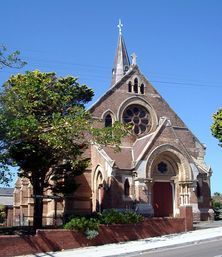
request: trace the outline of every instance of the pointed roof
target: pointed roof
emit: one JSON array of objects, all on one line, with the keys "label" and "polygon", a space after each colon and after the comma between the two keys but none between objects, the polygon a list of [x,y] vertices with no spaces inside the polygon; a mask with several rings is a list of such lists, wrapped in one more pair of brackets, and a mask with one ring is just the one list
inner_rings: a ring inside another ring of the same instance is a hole
[{"label": "pointed roof", "polygon": [[111,87],[123,77],[129,68],[130,66],[130,62],[129,58],[125,44],[122,33],[122,31],[121,27],[123,26],[121,22],[121,20],[119,20],[118,29],[119,27],[119,35],[116,53],[115,57],[114,64],[112,72],[112,78]]}]

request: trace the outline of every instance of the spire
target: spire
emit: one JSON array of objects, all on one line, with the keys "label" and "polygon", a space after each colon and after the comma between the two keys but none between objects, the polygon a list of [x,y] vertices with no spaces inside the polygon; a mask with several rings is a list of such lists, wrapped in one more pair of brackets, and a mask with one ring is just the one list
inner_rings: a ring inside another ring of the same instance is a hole
[{"label": "spire", "polygon": [[112,86],[122,78],[130,67],[130,63],[127,51],[123,37],[122,33],[122,29],[123,25],[121,22],[121,20],[119,20],[119,24],[117,26],[119,29],[119,35],[116,53],[115,57],[114,64],[112,72],[112,79],[111,86]]}]

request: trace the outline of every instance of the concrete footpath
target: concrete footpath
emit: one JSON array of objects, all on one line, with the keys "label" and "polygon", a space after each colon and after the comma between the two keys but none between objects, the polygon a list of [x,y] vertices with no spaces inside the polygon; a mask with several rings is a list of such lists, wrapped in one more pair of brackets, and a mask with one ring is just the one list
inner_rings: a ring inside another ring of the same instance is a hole
[{"label": "concrete footpath", "polygon": [[97,257],[114,256],[118,256],[137,252],[139,253],[145,251],[151,250],[164,247],[169,247],[186,244],[193,243],[206,240],[211,240],[217,238],[222,238],[222,222],[208,223],[207,222],[195,227],[198,229],[190,232],[178,234],[169,235],[158,237],[143,239],[143,240],[124,242],[124,243],[101,245],[103,246],[94,246],[81,248],[70,250],[66,250],[58,252],[53,252],[43,253],[32,255],[26,255],[26,257],[35,257],[33,256],[44,257],[48,256],[55,257],[69,257],[73,256],[78,257]]}]

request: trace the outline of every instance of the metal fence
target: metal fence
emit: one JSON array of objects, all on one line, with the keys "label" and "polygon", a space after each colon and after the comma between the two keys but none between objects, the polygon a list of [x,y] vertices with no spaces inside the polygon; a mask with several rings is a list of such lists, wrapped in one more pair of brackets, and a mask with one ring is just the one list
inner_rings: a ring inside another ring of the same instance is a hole
[{"label": "metal fence", "polygon": [[[13,222],[13,226],[32,226],[33,224],[33,216],[18,215],[14,218]],[[59,217],[59,215],[55,220],[55,217],[53,216],[43,216],[42,218],[42,222],[43,226],[61,226],[63,223],[63,217]]]}]

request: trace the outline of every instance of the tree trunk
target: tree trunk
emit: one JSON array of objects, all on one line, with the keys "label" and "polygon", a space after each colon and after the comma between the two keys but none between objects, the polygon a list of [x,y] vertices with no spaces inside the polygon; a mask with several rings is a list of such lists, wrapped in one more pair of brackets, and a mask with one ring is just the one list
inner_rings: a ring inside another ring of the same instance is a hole
[{"label": "tree trunk", "polygon": [[42,228],[42,224],[43,208],[43,188],[38,185],[34,184],[36,185],[33,185],[33,189],[34,205],[33,221],[33,225],[34,229],[37,229]]}]

